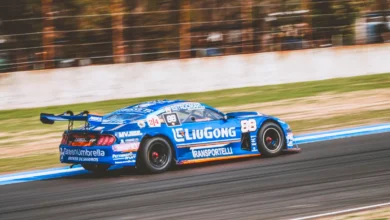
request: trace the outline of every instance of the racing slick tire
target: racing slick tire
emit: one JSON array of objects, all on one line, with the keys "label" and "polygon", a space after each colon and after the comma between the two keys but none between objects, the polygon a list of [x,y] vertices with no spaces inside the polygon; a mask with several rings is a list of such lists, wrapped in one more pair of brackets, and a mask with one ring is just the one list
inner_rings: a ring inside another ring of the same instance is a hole
[{"label": "racing slick tire", "polygon": [[142,145],[139,152],[139,159],[137,162],[137,167],[144,171],[148,173],[160,173],[164,172],[170,168],[172,161],[173,155],[173,151],[168,141],[161,137],[152,137],[154,138],[147,139]]},{"label": "racing slick tire", "polygon": [[285,138],[282,130],[279,125],[274,122],[266,122],[260,129],[258,132],[257,139],[257,143],[260,153],[265,156],[270,157],[278,156],[282,151],[285,144]]},{"label": "racing slick tire", "polygon": [[106,173],[106,172],[110,167],[110,165],[98,164],[81,164],[82,167],[86,170],[92,172],[96,174],[102,174]]}]

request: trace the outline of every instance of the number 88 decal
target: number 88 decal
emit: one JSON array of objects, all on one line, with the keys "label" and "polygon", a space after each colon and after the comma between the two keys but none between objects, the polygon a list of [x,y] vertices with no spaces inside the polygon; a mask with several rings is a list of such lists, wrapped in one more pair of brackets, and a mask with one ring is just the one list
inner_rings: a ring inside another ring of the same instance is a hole
[{"label": "number 88 decal", "polygon": [[256,124],[256,120],[254,119],[251,119],[247,120],[242,120],[241,123],[241,130],[243,133],[256,131],[257,127]]},{"label": "number 88 decal", "polygon": [[167,115],[167,122],[170,123],[175,123],[176,121],[176,115]]}]

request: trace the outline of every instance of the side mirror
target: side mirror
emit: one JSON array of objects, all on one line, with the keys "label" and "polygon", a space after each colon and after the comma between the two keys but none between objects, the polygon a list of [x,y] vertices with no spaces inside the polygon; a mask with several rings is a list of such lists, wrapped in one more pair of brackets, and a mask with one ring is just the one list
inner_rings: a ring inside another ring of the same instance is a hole
[{"label": "side mirror", "polygon": [[224,121],[227,121],[228,120],[228,116],[226,115],[224,115],[223,118]]}]

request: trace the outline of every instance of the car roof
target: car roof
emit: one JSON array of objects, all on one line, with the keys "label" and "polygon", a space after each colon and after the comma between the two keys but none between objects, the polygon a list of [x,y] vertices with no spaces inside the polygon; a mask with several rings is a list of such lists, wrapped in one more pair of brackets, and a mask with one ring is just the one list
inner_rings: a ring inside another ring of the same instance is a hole
[{"label": "car roof", "polygon": [[166,100],[157,100],[144,102],[134,105],[126,107],[127,108],[146,108],[156,111],[162,108],[172,105],[180,103],[188,102],[190,101],[182,100],[168,100],[164,99]]},{"label": "car roof", "polygon": [[202,103],[183,100],[155,100],[153,101],[143,102],[120,109],[108,114],[103,117],[103,122],[108,123],[123,123],[124,121],[128,121],[127,124],[131,121],[141,120],[147,117],[154,115],[158,115],[162,113],[169,113],[173,111],[190,110],[196,110],[208,108],[211,108],[218,112],[219,111],[207,105]]},{"label": "car roof", "polygon": [[140,114],[147,115],[152,113],[159,112],[159,110],[163,109],[169,106],[173,106],[177,104],[184,103],[182,104],[191,103],[196,104],[199,106],[207,107],[203,104],[202,103],[194,102],[183,100],[155,100],[153,101],[149,101],[140,103],[133,105],[114,111],[113,113],[119,113]]}]

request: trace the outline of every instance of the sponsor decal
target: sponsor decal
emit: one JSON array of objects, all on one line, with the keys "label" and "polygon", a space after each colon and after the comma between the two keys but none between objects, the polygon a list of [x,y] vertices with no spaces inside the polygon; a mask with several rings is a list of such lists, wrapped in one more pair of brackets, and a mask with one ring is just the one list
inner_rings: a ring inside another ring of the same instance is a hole
[{"label": "sponsor decal", "polygon": [[98,122],[102,122],[103,118],[99,116],[90,116],[88,119],[88,121]]},{"label": "sponsor decal", "polygon": [[198,103],[194,103],[188,102],[190,103],[182,103],[175,105],[174,105],[170,107],[172,111],[187,110],[192,110],[205,109],[205,108],[202,104]]},{"label": "sponsor decal", "polygon": [[70,156],[66,159],[70,161],[86,162],[98,162],[98,158],[80,157]]},{"label": "sponsor decal", "polygon": [[287,146],[293,146],[294,139],[293,134],[294,133],[289,132],[287,135]]},{"label": "sponsor decal", "polygon": [[112,156],[113,160],[134,160],[136,158],[136,154],[131,153],[128,153],[124,154],[113,154]]},{"label": "sponsor decal", "polygon": [[207,127],[203,129],[197,129],[189,131],[188,129],[179,128],[173,129],[172,130],[174,137],[175,141],[178,142],[184,142],[186,139],[187,141],[194,140],[212,139],[225,138],[232,137],[236,137],[236,132],[234,127],[226,128],[217,128]]},{"label": "sponsor decal", "polygon": [[137,113],[150,113],[154,112],[153,110],[141,107],[135,107],[131,108],[127,108],[118,110],[115,112],[126,113],[132,113],[136,112]]},{"label": "sponsor decal", "polygon": [[104,127],[103,127],[97,127],[92,130],[99,131],[104,129]]},{"label": "sponsor decal", "polygon": [[192,154],[193,158],[202,158],[213,157],[229,155],[233,155],[233,151],[232,147],[222,147],[218,148],[206,149],[202,149],[196,150],[198,149],[192,149]]},{"label": "sponsor decal", "polygon": [[242,120],[241,123],[241,129],[242,133],[253,132],[257,130],[256,120],[254,119],[250,119],[248,120]]},{"label": "sponsor decal", "polygon": [[181,123],[178,117],[177,113],[170,113],[168,114],[164,114],[163,116],[165,121],[167,125],[167,126],[171,127],[172,126],[176,126],[181,125]]},{"label": "sponsor decal", "polygon": [[105,155],[105,151],[98,149],[94,150],[82,149],[76,149],[60,148],[60,152],[61,156],[73,156],[90,157],[104,157]]},{"label": "sponsor decal", "polygon": [[166,113],[171,113],[172,112],[170,107],[165,107],[167,108],[164,108]]},{"label": "sponsor decal", "polygon": [[120,138],[132,137],[137,136],[141,136],[142,134],[140,130],[135,130],[131,131],[126,131],[120,132],[116,132],[115,135],[116,136]]},{"label": "sponsor decal", "polygon": [[116,161],[113,163],[117,164],[121,164],[130,163],[134,163],[137,161],[133,160],[128,160],[126,161]]},{"label": "sponsor decal", "polygon": [[136,106],[137,107],[141,107],[143,108],[158,104],[165,104],[174,102],[174,100],[154,100],[156,101],[151,101],[142,103]]},{"label": "sponsor decal", "polygon": [[152,115],[151,115],[147,117],[147,122],[149,127],[161,127],[161,122],[158,116]]},{"label": "sponsor decal", "polygon": [[[75,137],[74,142],[87,142],[86,138],[76,138]],[[96,140],[95,138],[94,140]],[[92,140],[91,142],[93,142]]]},{"label": "sponsor decal", "polygon": [[139,142],[140,141],[139,138],[130,138],[128,139],[121,139],[120,142],[121,144],[126,143],[135,142]]},{"label": "sponsor decal", "polygon": [[141,128],[144,128],[146,126],[145,121],[141,120],[142,121],[137,121],[137,125]]},{"label": "sponsor decal", "polygon": [[112,146],[112,150],[116,152],[135,152],[139,149],[140,143],[141,142],[131,142],[129,143],[124,143],[116,145],[114,145]]},{"label": "sponsor decal", "polygon": [[257,146],[256,139],[257,139],[256,136],[251,136],[251,145],[253,146]]}]

